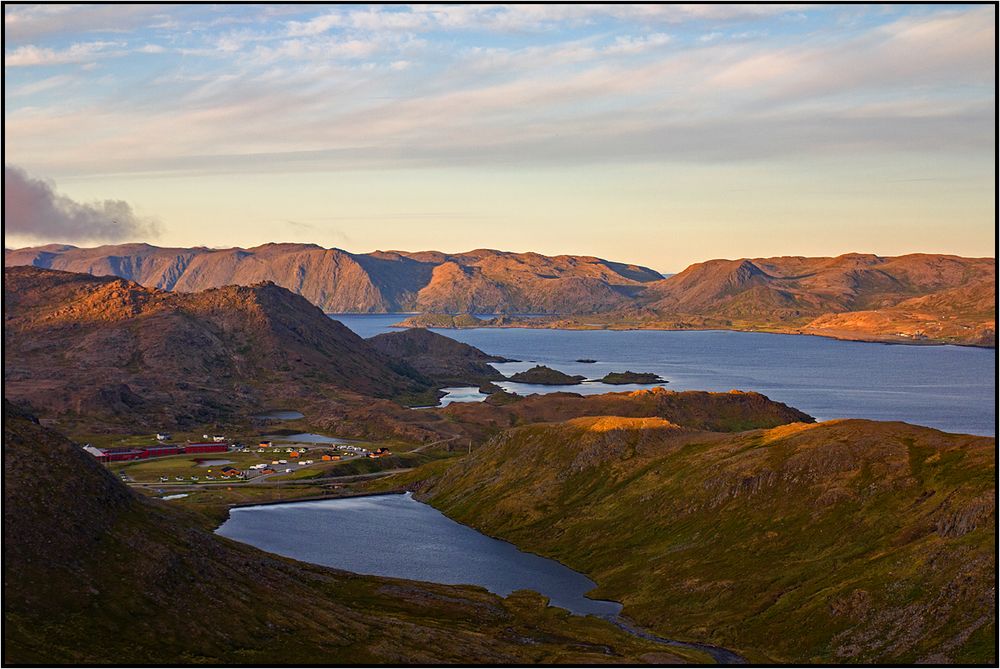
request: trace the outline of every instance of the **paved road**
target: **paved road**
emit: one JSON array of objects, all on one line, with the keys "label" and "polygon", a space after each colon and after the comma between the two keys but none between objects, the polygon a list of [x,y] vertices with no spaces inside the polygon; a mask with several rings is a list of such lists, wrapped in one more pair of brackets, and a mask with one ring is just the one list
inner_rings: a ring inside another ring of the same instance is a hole
[{"label": "paved road", "polygon": [[459,435],[452,435],[451,437],[422,445],[408,452],[411,453],[418,453],[430,447],[440,444],[452,441],[459,438]]}]

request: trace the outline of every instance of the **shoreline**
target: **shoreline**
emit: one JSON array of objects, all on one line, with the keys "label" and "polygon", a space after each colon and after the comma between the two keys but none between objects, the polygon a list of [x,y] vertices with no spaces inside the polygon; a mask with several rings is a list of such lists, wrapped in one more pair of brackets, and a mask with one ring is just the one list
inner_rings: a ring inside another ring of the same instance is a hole
[{"label": "shoreline", "polygon": [[[234,503],[226,505],[227,510],[242,508],[247,508],[261,506],[269,506],[285,504],[295,504],[307,502],[346,499],[364,497],[370,497],[405,494],[405,490],[401,492],[380,492],[364,493],[341,495],[328,495],[256,502],[246,502]],[[220,528],[225,521],[219,524]]]},{"label": "shoreline", "polygon": [[[852,335],[847,332],[841,333],[804,332],[796,328],[780,329],[728,327],[724,326],[672,327],[661,325],[644,326],[640,323],[595,323],[591,325],[548,324],[526,321],[494,325],[485,321],[481,324],[466,326],[405,325],[401,322],[391,324],[385,327],[403,330],[417,328],[437,330],[504,329],[560,330],[565,331],[639,331],[688,332],[737,332],[819,337],[841,341],[910,346],[956,346],[966,348],[997,350],[996,341],[993,345],[934,339],[914,339],[905,337]],[[323,312],[328,317],[337,321],[337,317],[395,316],[408,317],[426,315],[425,312]],[[530,314],[534,319],[572,317],[572,314]],[[512,314],[513,318],[524,317],[519,314]]]},{"label": "shoreline", "polygon": [[825,334],[813,332],[788,331],[723,327],[673,328],[663,326],[645,327],[638,325],[601,325],[572,327],[563,324],[550,326],[529,324],[512,324],[496,325],[484,324],[472,326],[433,326],[405,325],[398,323],[386,327],[403,330],[423,327],[434,330],[467,330],[482,329],[486,330],[509,329],[549,330],[570,332],[581,331],[616,331],[621,332],[636,331],[683,332],[734,332],[741,333],[817,337],[847,342],[907,346],[952,346],[977,349],[996,350],[996,345],[990,345],[936,340],[932,339],[918,340],[903,338],[865,338],[834,334]]}]

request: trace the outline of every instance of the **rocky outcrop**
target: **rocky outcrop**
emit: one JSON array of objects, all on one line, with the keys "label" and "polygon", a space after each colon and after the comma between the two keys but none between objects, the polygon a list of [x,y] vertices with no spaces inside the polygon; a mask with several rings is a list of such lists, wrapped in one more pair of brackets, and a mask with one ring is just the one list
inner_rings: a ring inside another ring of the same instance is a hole
[{"label": "rocky outcrop", "polygon": [[425,329],[415,328],[397,332],[383,333],[367,340],[372,347],[389,357],[406,363],[440,386],[488,384],[492,381],[505,380],[504,376],[488,363],[507,361],[503,357],[490,355],[476,348]]},{"label": "rocky outcrop", "polygon": [[609,373],[599,380],[603,383],[613,385],[636,384],[646,384],[667,383],[658,374],[646,372],[640,373],[629,371],[623,372],[613,372]]},{"label": "rocky outcrop", "polygon": [[543,365],[537,365],[527,370],[513,374],[509,379],[512,381],[520,383],[544,385],[575,385],[580,383],[586,378],[578,375],[569,375],[562,372]]}]

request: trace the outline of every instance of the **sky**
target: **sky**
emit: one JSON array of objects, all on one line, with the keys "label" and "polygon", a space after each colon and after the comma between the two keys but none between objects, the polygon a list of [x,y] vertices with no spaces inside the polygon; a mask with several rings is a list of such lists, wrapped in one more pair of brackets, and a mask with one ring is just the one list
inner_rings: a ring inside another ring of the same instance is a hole
[{"label": "sky", "polygon": [[480,248],[592,255],[672,272],[710,258],[927,252],[992,257],[995,243],[995,7],[991,5],[49,5],[6,5],[4,9],[5,247],[57,242],[83,246],[141,240],[161,246],[250,246],[273,241],[309,242],[361,253],[381,249],[462,251]]}]

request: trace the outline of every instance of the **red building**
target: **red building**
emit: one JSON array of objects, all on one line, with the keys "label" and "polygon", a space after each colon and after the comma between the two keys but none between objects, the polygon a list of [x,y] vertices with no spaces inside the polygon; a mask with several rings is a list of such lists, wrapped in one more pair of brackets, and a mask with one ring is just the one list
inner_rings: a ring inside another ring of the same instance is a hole
[{"label": "red building", "polygon": [[116,448],[114,449],[107,449],[103,451],[103,455],[97,458],[101,461],[107,462],[118,461],[126,461],[142,459],[148,457],[143,450],[127,448]]},{"label": "red building", "polygon": [[188,453],[201,453],[224,452],[228,450],[228,445],[224,443],[208,442],[198,442],[185,445],[160,445],[147,447],[140,449],[128,447],[119,447],[102,449],[87,445],[83,448],[101,462],[129,461]]},{"label": "red building", "polygon": [[165,445],[161,446],[155,446],[144,448],[145,457],[148,458],[157,457],[180,454],[182,451],[182,447],[175,445]]}]

